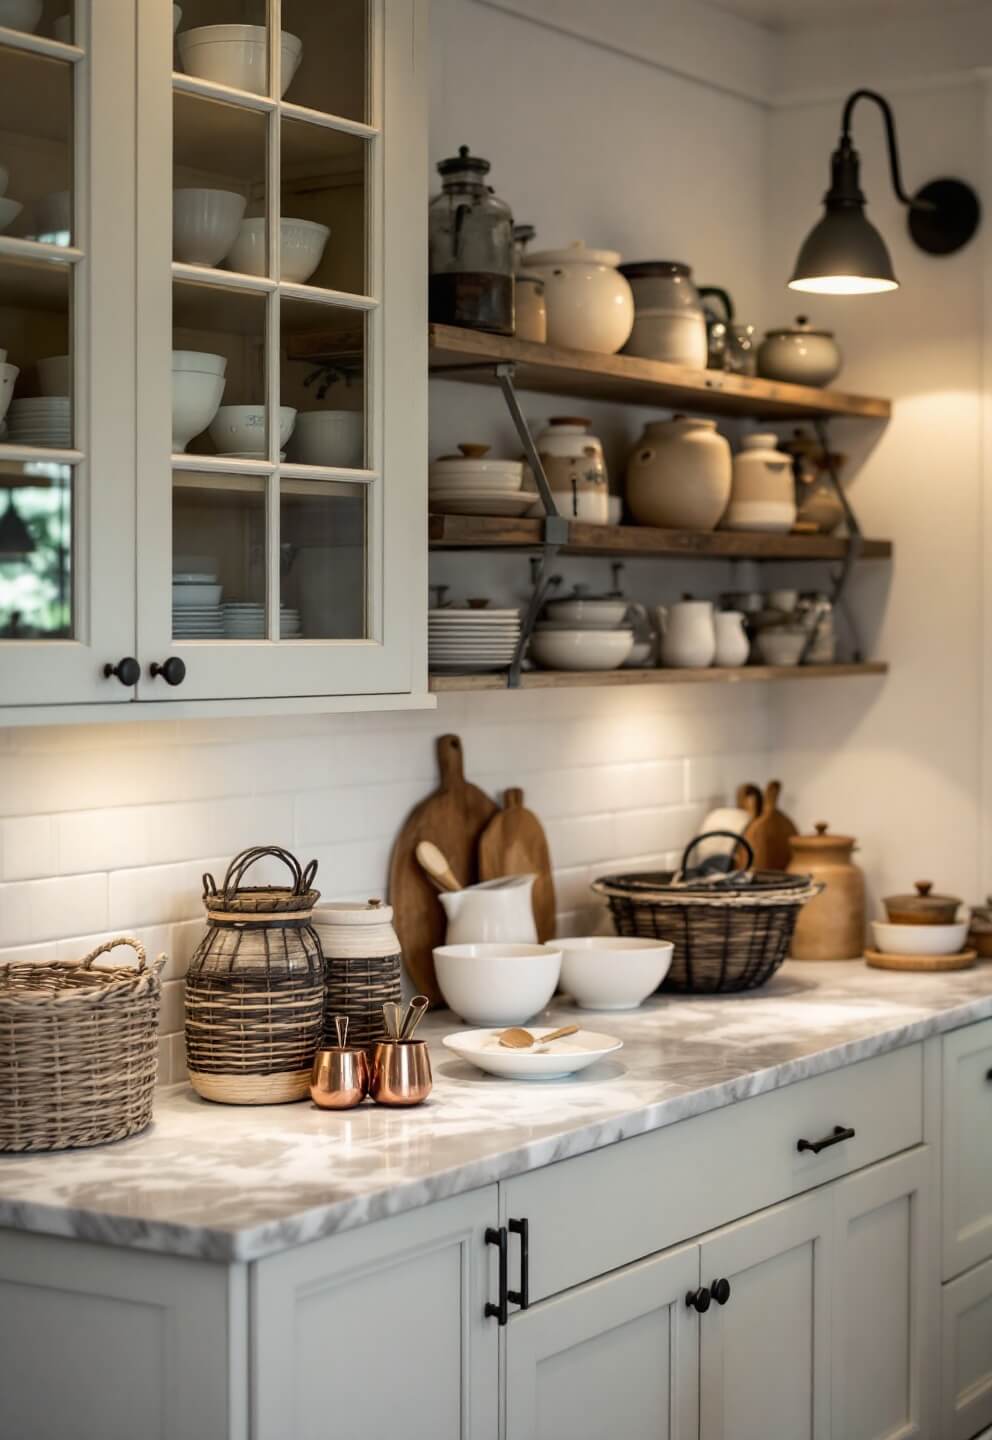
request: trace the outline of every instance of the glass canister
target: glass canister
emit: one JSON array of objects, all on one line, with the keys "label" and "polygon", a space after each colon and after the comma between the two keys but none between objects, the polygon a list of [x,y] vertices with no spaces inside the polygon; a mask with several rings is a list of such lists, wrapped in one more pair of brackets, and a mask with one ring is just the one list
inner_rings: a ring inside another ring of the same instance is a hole
[{"label": "glass canister", "polygon": [[510,208],[484,183],[491,164],[461,145],[458,155],[438,162],[437,168],[442,178],[442,192],[432,200],[429,209],[429,309],[431,321],[507,335],[514,334],[514,271],[513,220]]},{"label": "glass canister", "polygon": [[527,244],[535,238],[536,230],[532,225],[521,224],[513,226],[513,235],[515,258],[515,332],[516,338],[539,343],[547,343],[547,310],[544,279],[529,271],[525,252]]}]

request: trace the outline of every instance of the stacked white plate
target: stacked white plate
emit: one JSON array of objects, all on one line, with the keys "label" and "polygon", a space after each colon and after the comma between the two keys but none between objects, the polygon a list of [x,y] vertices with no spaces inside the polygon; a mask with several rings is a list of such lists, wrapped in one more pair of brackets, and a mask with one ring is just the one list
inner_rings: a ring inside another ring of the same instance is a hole
[{"label": "stacked white plate", "polygon": [[202,571],[180,571],[173,574],[173,634],[175,638],[223,638],[222,586],[218,583],[216,572]]},{"label": "stacked white plate", "polygon": [[[266,616],[264,603],[255,602],[226,602],[223,606],[223,622],[225,638],[234,639],[263,639],[266,633]],[[283,605],[280,614],[280,634],[283,639],[301,638],[302,628],[299,609]]]},{"label": "stacked white plate", "polygon": [[497,671],[508,667],[512,661],[520,635],[520,618],[517,609],[450,608],[429,610],[429,664],[434,671],[456,673]]},{"label": "stacked white plate", "polygon": [[487,446],[466,444],[460,447],[463,452],[460,456],[445,456],[433,462],[429,469],[429,493],[431,510],[439,513],[488,515],[513,517],[525,514],[533,508],[538,499],[533,493],[522,491],[523,465],[521,461],[484,458]]},{"label": "stacked white plate", "polygon": [[8,434],[9,443],[50,448],[70,448],[72,439],[71,402],[69,396],[44,396],[15,399],[11,402],[7,416]]}]

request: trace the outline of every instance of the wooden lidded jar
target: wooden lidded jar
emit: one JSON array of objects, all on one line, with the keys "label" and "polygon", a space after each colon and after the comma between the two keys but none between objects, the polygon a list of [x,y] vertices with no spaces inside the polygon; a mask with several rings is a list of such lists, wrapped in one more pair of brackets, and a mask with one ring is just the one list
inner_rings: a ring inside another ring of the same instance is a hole
[{"label": "wooden lidded jar", "polygon": [[866,915],[864,875],[851,858],[856,842],[852,837],[828,834],[827,823],[815,824],[815,835],[794,835],[790,840],[792,855],[787,868],[789,873],[807,875],[824,886],[823,891],[800,910],[790,951],[791,959],[811,961],[841,961],[861,958],[864,952]]},{"label": "wooden lidded jar", "polygon": [[334,1016],[347,1016],[350,1045],[367,1048],[387,1039],[383,1016],[383,1004],[401,1001],[401,945],[392,924],[393,910],[379,899],[370,899],[367,903],[335,902],[318,906],[314,914],[314,924],[326,962],[326,1034]]}]

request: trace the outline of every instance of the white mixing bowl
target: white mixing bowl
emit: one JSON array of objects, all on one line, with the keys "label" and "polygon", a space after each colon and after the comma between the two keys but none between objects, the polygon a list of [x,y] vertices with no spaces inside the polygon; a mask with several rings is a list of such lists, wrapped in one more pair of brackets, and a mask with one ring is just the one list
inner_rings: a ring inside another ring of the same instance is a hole
[{"label": "white mixing bowl", "polygon": [[597,671],[618,669],[630,655],[634,642],[633,630],[628,629],[606,630],[581,630],[546,628],[538,625],[531,639],[529,653],[534,662],[543,668],[555,670]]},{"label": "white mixing bowl", "polygon": [[563,953],[552,945],[490,943],[441,946],[433,951],[436,977],[446,1004],[467,1022],[480,1026],[513,1025],[523,1024],[548,1004],[558,984]]},{"label": "white mixing bowl", "polygon": [[226,190],[193,187],[176,189],[173,193],[173,252],[175,261],[210,267],[218,265],[225,257],[235,241],[246,204],[245,196]]},{"label": "white mixing bowl", "polygon": [[224,376],[203,371],[173,370],[172,377],[173,407],[173,453],[182,453],[195,436],[207,429],[217,412],[224,392],[226,382]]},{"label": "white mixing bowl", "polygon": [[[193,28],[178,36],[179,57],[184,71],[188,74],[215,83],[262,95],[268,92],[267,35],[266,27],[242,24],[221,24]],[[302,43],[298,37],[284,30],[281,34],[281,95],[285,94],[296,72],[302,56]]]},{"label": "white mixing bowl", "polygon": [[[220,407],[209,427],[211,438],[219,454],[230,453],[264,452],[267,444],[266,433],[266,407],[262,405],[231,405]],[[282,406],[280,410],[280,423],[279,444],[282,449],[292,433],[297,411],[291,407]]]},{"label": "white mixing bowl", "polygon": [[226,356],[209,353],[181,350],[172,350],[172,371],[195,371],[223,376],[226,372],[227,360]]},{"label": "white mixing bowl", "polygon": [[355,469],[364,467],[364,417],[361,411],[329,410],[302,411],[298,416],[293,436],[292,457],[298,463],[329,467]]},{"label": "white mixing bowl", "polygon": [[[280,221],[281,280],[303,284],[310,278],[320,263],[330,232],[327,226],[309,220],[285,218]],[[268,273],[266,262],[266,221],[264,217],[255,217],[242,220],[237,238],[226,260],[227,268],[247,274],[264,275]]]},{"label": "white mixing bowl", "polygon": [[636,1008],[659,987],[670,967],[674,948],[671,942],[632,937],[607,937],[564,938],[555,942],[562,952],[561,989],[573,997],[581,1008],[601,1010],[623,1010]]},{"label": "white mixing bowl", "polygon": [[946,925],[910,924],[896,924],[874,921],[872,927],[877,948],[884,953],[914,955],[936,955],[955,954],[964,948],[969,927],[969,920]]}]

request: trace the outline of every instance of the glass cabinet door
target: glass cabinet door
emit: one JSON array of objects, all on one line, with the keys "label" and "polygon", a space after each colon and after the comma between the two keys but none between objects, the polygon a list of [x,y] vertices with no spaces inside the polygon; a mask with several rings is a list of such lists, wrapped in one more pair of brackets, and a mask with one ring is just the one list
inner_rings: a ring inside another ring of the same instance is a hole
[{"label": "glass cabinet door", "polygon": [[138,621],[143,700],[375,694],[425,688],[423,597],[426,577],[426,401],[424,16],[417,0],[183,0],[180,16],[163,0],[141,0],[138,18],[138,468],[139,510]]},{"label": "glass cabinet door", "polygon": [[135,651],[134,522],[134,9],[133,0],[21,0],[0,7],[0,52],[0,707],[133,700],[133,675],[118,663]]}]

